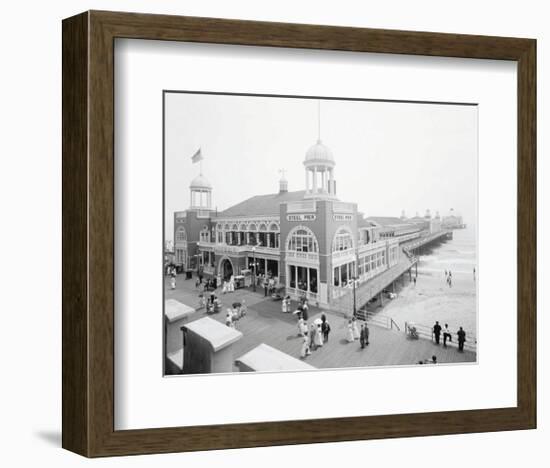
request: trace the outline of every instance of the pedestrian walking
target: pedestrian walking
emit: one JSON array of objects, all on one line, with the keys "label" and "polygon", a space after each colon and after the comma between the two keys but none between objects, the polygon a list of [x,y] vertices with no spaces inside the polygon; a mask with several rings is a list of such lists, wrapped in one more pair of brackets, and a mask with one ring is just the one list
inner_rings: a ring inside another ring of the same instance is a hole
[{"label": "pedestrian walking", "polygon": [[304,331],[304,320],[301,318],[300,317],[297,323],[298,332],[298,336],[299,335],[303,337],[304,336],[306,331],[307,331],[307,327]]},{"label": "pedestrian walking", "polygon": [[446,345],[447,339],[451,342],[452,340],[452,336],[449,329],[448,324],[445,324],[443,331],[443,346],[446,347],[447,347],[447,343]]},{"label": "pedestrian walking", "polygon": [[364,324],[361,324],[360,331],[360,344],[362,350],[363,348],[364,350],[366,341],[365,338],[365,329]]},{"label": "pedestrian walking", "polygon": [[365,323],[364,326],[365,341],[365,345],[368,346],[369,344],[370,330],[367,323]]},{"label": "pedestrian walking", "polygon": [[263,281],[264,293],[264,297],[267,297],[268,293],[268,285],[269,285],[267,277],[266,279],[265,277]]},{"label": "pedestrian walking", "polygon": [[459,331],[457,332],[458,342],[458,350],[459,352],[463,352],[464,346],[465,341],[466,343],[466,333],[461,326],[460,328],[459,326]]},{"label": "pedestrian walking", "polygon": [[417,280],[416,276],[413,278],[413,283],[415,287],[416,285]]},{"label": "pedestrian walking", "polygon": [[352,319],[348,320],[347,329],[347,333],[346,337],[349,344],[350,343],[354,341],[353,328]]},{"label": "pedestrian walking", "polygon": [[434,334],[436,344],[439,345],[440,341],[440,336],[442,328],[439,324],[439,323],[440,322],[436,321],[432,331],[433,331],[433,336]]},{"label": "pedestrian walking", "polygon": [[304,335],[303,342],[301,350],[301,355],[302,359],[311,354],[311,352],[309,344],[309,338],[306,330],[306,334]]},{"label": "pedestrian walking", "polygon": [[352,326],[353,336],[355,340],[358,340],[360,337],[359,329],[358,329],[356,317],[354,316],[352,319]]},{"label": "pedestrian walking", "polygon": [[321,324],[317,324],[315,328],[315,332],[314,341],[316,349],[323,346],[323,338]]},{"label": "pedestrian walking", "polygon": [[326,319],[326,318],[325,314],[322,314],[321,321],[322,319],[321,330],[322,328],[323,338],[324,342],[328,342],[330,330],[330,325]]},{"label": "pedestrian walking", "polygon": [[302,317],[303,317],[305,321],[307,321],[309,317],[308,316],[308,310],[307,301],[306,301],[302,304],[301,309],[302,307]]},{"label": "pedestrian walking", "polygon": [[234,328],[234,325],[232,317],[232,313],[231,309],[227,309],[226,317],[225,322],[226,326],[231,327],[229,328]]},{"label": "pedestrian walking", "polygon": [[317,347],[316,344],[315,340],[316,334],[316,326],[313,322],[308,329],[308,333],[310,341],[310,349],[314,351],[315,351]]},{"label": "pedestrian walking", "polygon": [[172,276],[170,282],[170,286],[172,290],[175,290],[176,288],[176,280],[175,276]]}]

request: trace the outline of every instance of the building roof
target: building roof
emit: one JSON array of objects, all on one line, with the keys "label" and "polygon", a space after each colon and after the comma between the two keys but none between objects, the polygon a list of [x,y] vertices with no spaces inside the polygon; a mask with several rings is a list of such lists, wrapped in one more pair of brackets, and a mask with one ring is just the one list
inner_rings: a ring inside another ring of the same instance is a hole
[{"label": "building roof", "polygon": [[195,309],[184,304],[174,299],[169,299],[165,301],[165,314],[169,322],[171,323],[175,321],[187,318],[194,313],[195,313]]},{"label": "building roof", "polygon": [[254,216],[269,215],[279,215],[279,205],[283,203],[303,200],[306,191],[295,191],[293,192],[286,192],[255,196],[241,202],[223,211],[218,213],[218,217]]},{"label": "building roof", "polygon": [[217,351],[239,340],[243,335],[242,333],[215,320],[209,317],[204,317],[204,318],[194,321],[185,325],[185,328],[195,333],[204,339],[209,341],[214,351]]},{"label": "building roof", "polygon": [[266,344],[262,343],[236,360],[237,365],[241,364],[254,371],[277,371],[300,370],[312,370],[316,368],[296,358]]},{"label": "building roof", "polygon": [[386,217],[374,216],[370,216],[366,218],[366,221],[374,222],[375,223],[382,226],[400,226],[404,225],[409,224],[408,222],[401,219],[397,217]]}]

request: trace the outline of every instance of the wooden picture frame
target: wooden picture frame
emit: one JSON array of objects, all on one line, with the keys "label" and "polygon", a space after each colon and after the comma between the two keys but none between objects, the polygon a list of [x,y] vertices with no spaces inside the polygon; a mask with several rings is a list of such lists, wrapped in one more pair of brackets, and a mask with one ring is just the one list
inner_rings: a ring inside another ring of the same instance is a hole
[{"label": "wooden picture frame", "polygon": [[[307,25],[141,14],[89,11],[63,21],[63,325],[62,333],[63,448],[90,457],[248,447],[493,431],[536,428],[536,40],[527,39]],[[126,38],[327,50],[471,58],[517,61],[518,125],[517,236],[520,241],[517,252],[518,276],[517,313],[517,406],[508,408],[222,425],[114,431],[114,51],[114,38]]]}]

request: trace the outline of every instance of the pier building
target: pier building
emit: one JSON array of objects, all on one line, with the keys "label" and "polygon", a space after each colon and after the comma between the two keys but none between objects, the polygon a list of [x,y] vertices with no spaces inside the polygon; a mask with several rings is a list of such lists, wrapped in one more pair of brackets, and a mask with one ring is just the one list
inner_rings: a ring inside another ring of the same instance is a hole
[{"label": "pier building", "polygon": [[174,212],[174,252],[176,264],[222,280],[234,277],[255,281],[259,278],[268,277],[285,288],[285,293],[294,298],[306,296],[311,302],[323,308],[343,308],[343,298],[358,290],[360,302],[364,303],[390,283],[411,270],[416,261],[411,245],[418,246],[443,239],[445,235],[439,216],[432,217],[429,211],[422,217],[407,218],[404,213],[399,217],[366,217],[359,211],[355,202],[342,201],[338,198],[335,174],[336,162],[331,150],[319,139],[307,151],[303,160],[304,186],[302,190],[290,191],[283,172],[276,193],[253,196],[222,211],[212,209],[213,187],[201,172],[189,185],[191,203],[187,210]]}]

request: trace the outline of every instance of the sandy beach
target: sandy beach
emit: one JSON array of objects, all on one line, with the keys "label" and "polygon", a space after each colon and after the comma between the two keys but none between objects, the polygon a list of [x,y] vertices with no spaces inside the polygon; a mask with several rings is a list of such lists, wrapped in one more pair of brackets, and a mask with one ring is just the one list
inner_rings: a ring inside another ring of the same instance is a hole
[{"label": "sandy beach", "polygon": [[451,330],[457,330],[460,325],[469,333],[476,334],[476,284],[473,277],[473,273],[457,273],[453,274],[452,288],[447,285],[444,271],[424,271],[419,267],[416,285],[412,282],[401,289],[395,299],[386,302],[383,309],[379,309],[380,315],[389,316],[401,327],[407,321],[428,326],[432,326],[437,319],[442,325],[448,323]]}]

